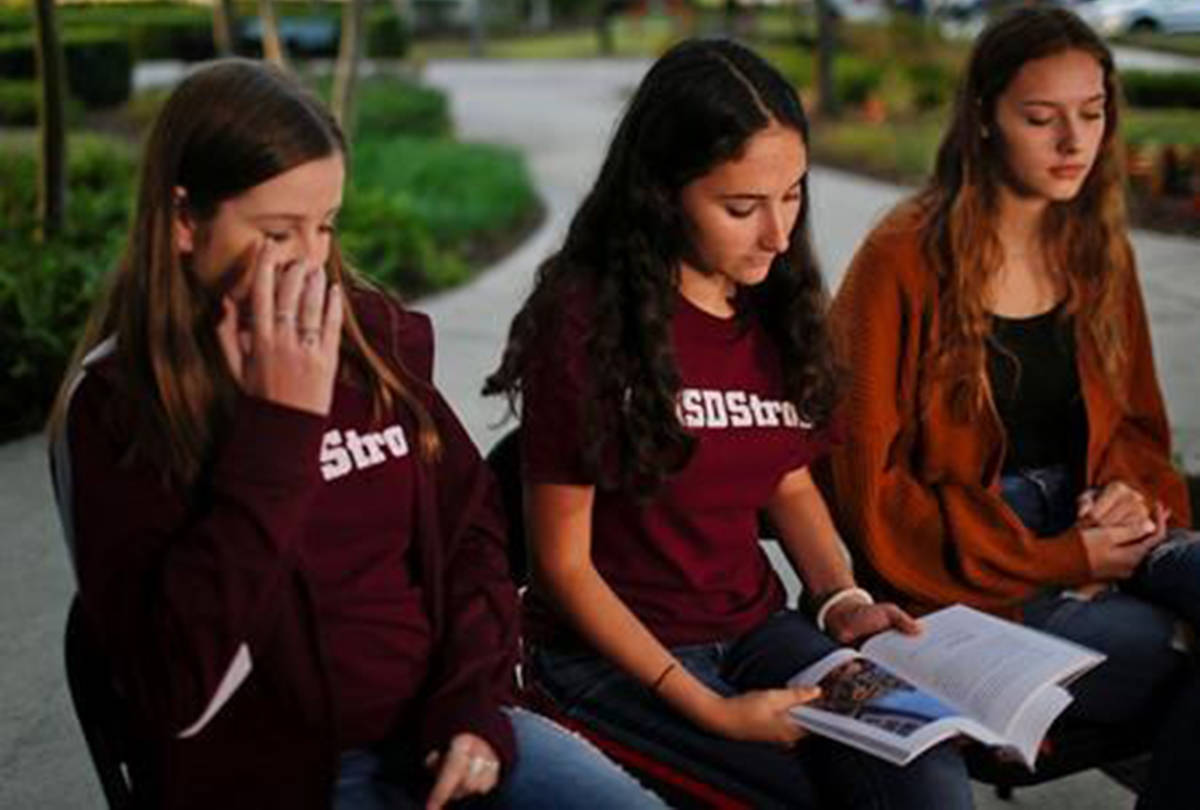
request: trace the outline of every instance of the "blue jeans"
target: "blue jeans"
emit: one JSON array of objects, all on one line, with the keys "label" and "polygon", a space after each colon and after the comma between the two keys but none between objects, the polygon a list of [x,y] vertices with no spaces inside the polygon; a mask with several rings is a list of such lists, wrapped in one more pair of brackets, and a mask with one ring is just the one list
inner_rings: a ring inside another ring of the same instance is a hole
[{"label": "blue jeans", "polygon": [[[958,810],[972,807],[968,778],[961,756],[952,744],[939,745],[903,768],[856,750],[815,736],[807,737],[795,751],[767,744],[729,740],[701,730],[635,680],[596,655],[534,649],[529,661],[530,680],[566,714],[619,742],[733,795],[745,798],[757,808],[888,808]],[[780,686],[804,667],[837,647],[814,627],[808,619],[795,611],[781,611],[739,640],[673,648],[672,654],[696,677],[721,695]]]},{"label": "blue jeans", "polygon": [[[1080,720],[1121,729],[1156,729],[1150,783],[1138,804],[1139,810],[1193,807],[1200,765],[1200,678],[1195,659],[1180,652],[1173,643],[1180,616],[1200,630],[1200,543],[1197,533],[1175,530],[1118,589],[1111,589],[1085,601],[1051,588],[1022,606],[1025,624],[1105,653],[1106,660],[1069,686],[1074,697],[1061,722]],[[1002,479],[1002,493],[1029,528],[1042,535],[1052,534],[1074,523],[1075,495],[1062,476],[1045,474]],[[1053,515],[1071,514],[1070,523],[1057,529],[1052,523]]]},{"label": "blue jeans", "polygon": [[[1200,632],[1200,532],[1172,528],[1164,542],[1152,551],[1129,579],[1119,584],[1126,593],[1165,607]],[[1051,467],[1026,470],[1002,477],[1000,481],[1002,496],[1026,526],[1040,537],[1056,535],[1071,527],[1076,521],[1076,499],[1078,494],[1065,464]]]},{"label": "blue jeans", "polygon": [[[664,810],[667,806],[607,759],[588,742],[535,713],[519,708],[507,709],[516,737],[518,757],[515,767],[490,794],[456,803],[455,806],[492,810]],[[418,753],[404,741],[389,741],[374,747],[343,752],[332,802],[333,810],[419,810],[424,807],[425,797],[432,785],[431,774],[420,765]]]}]

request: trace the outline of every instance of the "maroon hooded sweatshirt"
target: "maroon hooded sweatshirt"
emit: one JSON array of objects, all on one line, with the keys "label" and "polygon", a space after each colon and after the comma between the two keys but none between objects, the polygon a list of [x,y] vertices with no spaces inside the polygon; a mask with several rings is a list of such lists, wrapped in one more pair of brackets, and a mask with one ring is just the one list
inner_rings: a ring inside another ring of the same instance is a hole
[{"label": "maroon hooded sweatshirt", "polygon": [[58,455],[57,479],[75,561],[85,620],[101,646],[129,705],[136,746],[133,777],[145,804],[165,808],[328,808],[340,750],[393,735],[416,742],[419,753],[444,747],[457,732],[472,732],[490,742],[507,774],[516,758],[512,729],[500,706],[512,704],[517,635],[515,592],[507,571],[502,518],[493,480],[467,434],[432,384],[432,331],[427,317],[406,311],[379,293],[355,294],[355,311],[374,349],[402,363],[421,384],[417,392],[436,423],[443,450],[436,462],[421,458],[415,421],[403,406],[381,421],[371,419],[368,389],[340,379],[329,418],[246,397],[239,400],[231,427],[218,441],[211,464],[190,492],[166,485],[158,471],[130,453],[133,408],[121,395],[114,354],[89,361],[72,397],[67,424],[67,453]]}]

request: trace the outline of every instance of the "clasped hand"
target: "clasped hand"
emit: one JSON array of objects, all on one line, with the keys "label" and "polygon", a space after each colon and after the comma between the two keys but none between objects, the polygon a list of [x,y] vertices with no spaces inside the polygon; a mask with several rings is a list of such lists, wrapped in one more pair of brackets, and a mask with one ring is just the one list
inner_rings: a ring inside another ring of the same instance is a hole
[{"label": "clasped hand", "polygon": [[1124,579],[1130,577],[1148,553],[1165,539],[1170,511],[1159,500],[1150,505],[1140,493],[1121,481],[1114,481],[1099,490],[1090,490],[1079,496],[1077,517],[1092,574],[1103,581]]}]

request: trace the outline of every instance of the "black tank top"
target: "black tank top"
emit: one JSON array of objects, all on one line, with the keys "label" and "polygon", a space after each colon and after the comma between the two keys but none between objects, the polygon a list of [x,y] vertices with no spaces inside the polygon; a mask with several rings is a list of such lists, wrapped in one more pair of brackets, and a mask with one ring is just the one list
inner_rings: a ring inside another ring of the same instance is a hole
[{"label": "black tank top", "polygon": [[1003,465],[1004,474],[1019,470],[1064,464],[1081,479],[1086,457],[1087,425],[1077,368],[1073,318],[1062,318],[1061,304],[1047,312],[1023,319],[992,315],[992,332],[987,341],[987,369],[996,407],[1007,435],[1008,449]]}]

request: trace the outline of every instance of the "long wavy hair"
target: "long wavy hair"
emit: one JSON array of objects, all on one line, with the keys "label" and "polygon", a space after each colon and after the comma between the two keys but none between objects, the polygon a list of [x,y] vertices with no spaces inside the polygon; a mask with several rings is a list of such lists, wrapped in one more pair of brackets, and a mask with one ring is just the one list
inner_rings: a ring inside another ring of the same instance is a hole
[{"label": "long wavy hair", "polygon": [[[689,253],[688,228],[679,198],[685,185],[741,154],[749,138],[774,123],[792,129],[808,143],[808,123],[796,91],[772,66],[748,49],[727,40],[687,41],[672,48],[653,65],[634,94],[615,133],[597,180],[572,220],[562,249],[541,264],[532,294],[513,320],[501,364],[485,383],[484,394],[506,393],[515,412],[523,383],[540,351],[539,343],[553,335],[563,302],[579,294],[587,297],[591,319],[587,343],[590,390],[585,399],[584,458],[601,484],[650,493],[689,459],[695,442],[678,421],[676,406],[681,380],[669,334],[682,258]],[[789,248],[775,260],[764,282],[745,291],[743,313],[751,312],[759,319],[780,353],[786,395],[809,421],[819,424],[829,419],[835,396],[834,374],[825,321],[827,296],[809,241],[806,179],[801,181],[801,212],[790,235]]]},{"label": "long wavy hair", "polygon": [[[134,416],[130,453],[148,460],[171,483],[190,487],[204,468],[217,437],[231,419],[237,389],[216,338],[214,324],[219,311],[219,292],[201,283],[173,241],[177,186],[186,191],[187,214],[198,223],[200,240],[220,205],[257,185],[306,162],[339,154],[348,159],[345,136],[327,109],[288,75],[266,64],[240,59],[216,61],[195,71],[178,86],[159,113],[145,147],[136,206],[124,253],[107,289],[94,308],[61,387],[48,429],[53,433],[64,429],[69,394],[87,353],[108,337],[115,336],[120,405]],[[379,417],[399,398],[418,419],[421,448],[435,455],[439,441],[431,418],[414,392],[415,379],[395,361],[381,357],[366,341],[346,295],[342,350],[369,382]],[[335,236],[326,272],[348,292],[366,285],[343,260]]]},{"label": "long wavy hair", "polygon": [[1066,290],[1062,317],[1075,316],[1082,324],[1103,362],[1105,376],[1117,397],[1128,354],[1119,313],[1133,277],[1134,259],[1128,236],[1125,208],[1123,152],[1118,136],[1120,92],[1111,52],[1101,39],[1074,14],[1058,7],[1018,8],[989,25],[976,40],[955,102],[951,123],[941,143],[932,177],[914,202],[925,219],[925,251],[940,280],[940,346],[934,357],[934,374],[948,381],[953,406],[961,416],[976,414],[985,402],[984,364],[990,323],[985,303],[985,287],[1002,265],[1003,253],[997,233],[998,193],[1006,175],[1004,144],[994,120],[997,100],[1027,62],[1071,51],[1081,51],[1095,58],[1103,71],[1105,125],[1096,161],[1074,199],[1050,202],[1039,226],[1044,255]]}]

